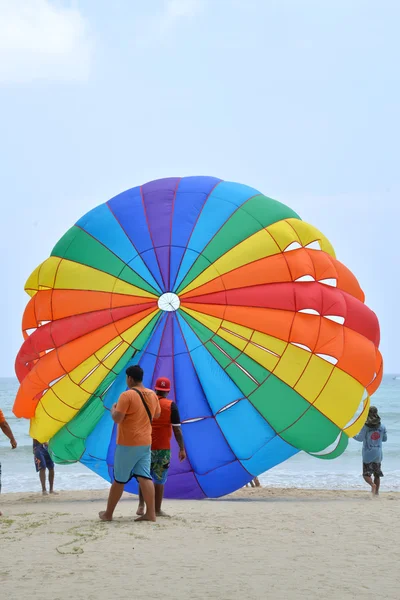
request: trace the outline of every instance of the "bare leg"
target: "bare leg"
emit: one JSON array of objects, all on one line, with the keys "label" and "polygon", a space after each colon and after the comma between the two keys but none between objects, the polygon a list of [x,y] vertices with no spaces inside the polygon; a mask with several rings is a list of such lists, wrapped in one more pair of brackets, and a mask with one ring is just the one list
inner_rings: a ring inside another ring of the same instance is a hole
[{"label": "bare leg", "polygon": [[154,484],[155,490],[155,506],[156,516],[163,517],[170,517],[165,512],[161,510],[162,501],[163,499],[164,489],[164,485],[162,484]]},{"label": "bare leg", "polygon": [[56,494],[53,489],[54,487],[54,481],[55,473],[54,469],[49,469],[49,488],[50,494]]},{"label": "bare leg", "polygon": [[47,469],[43,468],[41,470],[40,468],[39,475],[40,481],[42,488],[42,493],[43,495],[47,495],[46,484],[46,470]]},{"label": "bare leg", "polygon": [[252,488],[255,487],[254,482],[254,480],[251,480],[250,484]]},{"label": "bare leg", "polygon": [[124,489],[124,484],[118,483],[114,481],[111,486],[108,499],[107,507],[105,511],[99,512],[99,518],[104,521],[112,521],[114,511],[123,493]]},{"label": "bare leg", "polygon": [[371,487],[372,494],[376,495],[376,485],[373,481],[371,477],[371,476],[364,475],[363,477],[364,479]]},{"label": "bare leg", "polygon": [[381,483],[380,477],[375,476],[374,478],[374,482],[376,487],[375,494],[378,495],[379,493],[380,485],[380,481]]},{"label": "bare leg", "polygon": [[138,508],[136,514],[140,516],[144,515],[144,500],[141,488],[139,485],[139,503]]},{"label": "bare leg", "polygon": [[255,477],[254,479],[255,487],[261,487],[261,485],[259,481],[258,477]]},{"label": "bare leg", "polygon": [[144,515],[137,518],[136,521],[156,521],[155,504],[155,493],[153,481],[149,479],[138,477],[138,481],[142,492],[144,501],[146,506],[146,511]]}]

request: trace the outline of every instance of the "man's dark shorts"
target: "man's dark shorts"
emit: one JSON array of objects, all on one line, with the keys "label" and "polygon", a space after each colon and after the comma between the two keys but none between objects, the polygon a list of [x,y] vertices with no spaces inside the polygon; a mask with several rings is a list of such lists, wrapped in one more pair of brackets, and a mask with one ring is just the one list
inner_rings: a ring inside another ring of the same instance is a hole
[{"label": "man's dark shorts", "polygon": [[54,464],[46,447],[42,445],[38,445],[34,450],[34,460],[37,473],[42,469],[46,468],[50,470],[54,469]]},{"label": "man's dark shorts", "polygon": [[381,468],[381,463],[379,462],[373,462],[371,463],[363,463],[363,476],[371,477],[372,475],[379,478],[384,476],[382,471]]}]

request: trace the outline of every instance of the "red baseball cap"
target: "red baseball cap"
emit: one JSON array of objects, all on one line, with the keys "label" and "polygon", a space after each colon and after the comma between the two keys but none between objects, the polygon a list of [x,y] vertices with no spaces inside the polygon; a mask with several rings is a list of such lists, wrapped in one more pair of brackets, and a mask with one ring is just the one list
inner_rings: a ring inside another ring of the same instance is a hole
[{"label": "red baseball cap", "polygon": [[155,385],[155,389],[156,391],[160,391],[169,392],[171,388],[171,384],[170,380],[166,377],[159,377],[156,381]]}]

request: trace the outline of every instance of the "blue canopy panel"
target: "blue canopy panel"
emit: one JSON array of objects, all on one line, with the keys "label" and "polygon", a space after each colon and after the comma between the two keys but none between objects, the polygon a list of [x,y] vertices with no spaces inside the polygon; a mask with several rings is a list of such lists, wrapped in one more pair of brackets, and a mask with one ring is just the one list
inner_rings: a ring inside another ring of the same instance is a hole
[{"label": "blue canopy panel", "polygon": [[180,182],[177,189],[174,203],[170,255],[170,267],[169,290],[174,289],[175,282],[183,257],[188,245],[190,237],[198,221],[202,210],[210,195],[222,181],[213,177],[184,177]]},{"label": "blue canopy panel", "polygon": [[108,204],[102,204],[88,213],[78,221],[76,225],[85,231],[102,244],[142,277],[148,283],[157,291],[162,292],[152,274],[135,247],[111,211]]},{"label": "blue canopy panel", "polygon": [[216,186],[210,194],[201,212],[188,243],[188,248],[183,257],[173,289],[177,290],[184,278],[195,261],[209,242],[215,235],[222,226],[237,209],[252,197],[261,193],[256,190],[247,186],[223,181]]},{"label": "blue canopy panel", "polygon": [[[148,270],[157,283],[158,289],[165,290],[164,282],[162,278],[158,261],[150,234],[146,215],[142,198],[140,186],[120,194],[106,203],[117,221],[137,251],[140,255]],[[137,265],[135,264],[135,270]]]}]

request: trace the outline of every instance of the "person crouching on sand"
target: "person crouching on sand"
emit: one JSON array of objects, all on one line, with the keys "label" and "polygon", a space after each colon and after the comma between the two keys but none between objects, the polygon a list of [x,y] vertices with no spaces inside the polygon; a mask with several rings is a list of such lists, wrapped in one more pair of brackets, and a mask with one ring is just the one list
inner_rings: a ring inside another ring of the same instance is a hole
[{"label": "person crouching on sand", "polygon": [[[152,435],[151,458],[151,473],[155,488],[155,505],[156,515],[162,517],[168,516],[161,509],[164,491],[164,486],[167,480],[170,463],[171,453],[170,445],[173,432],[179,447],[179,458],[181,462],[185,460],[186,456],[179,412],[176,403],[166,398],[171,389],[171,383],[169,379],[165,377],[161,377],[156,380],[155,390],[158,397],[161,409],[161,416],[153,422]],[[138,515],[143,515],[144,511],[144,500],[140,487],[139,494],[139,506],[137,512]]]},{"label": "person crouching on sand", "polygon": [[363,467],[363,478],[369,484],[374,495],[378,495],[380,486],[380,481],[383,476],[381,465],[383,455],[382,450],[382,442],[387,442],[387,432],[386,427],[382,424],[376,407],[371,406],[369,412],[367,420],[365,424],[358,435],[354,436],[355,440],[363,443],[362,453]]},{"label": "person crouching on sand", "polygon": [[122,393],[117,402],[111,409],[111,417],[117,425],[117,441],[114,458],[114,480],[111,486],[106,510],[99,513],[99,518],[104,521],[111,521],[116,507],[122,495],[125,486],[133,476],[137,479],[142,490],[147,509],[145,514],[135,520],[156,521],[154,494],[154,488],[150,472],[151,454],[152,419],[160,416],[161,411],[157,395],[152,390],[144,388],[143,381],[143,369],[139,366],[129,366],[126,371],[128,390]]},{"label": "person crouching on sand", "polygon": [[49,490],[50,494],[57,494],[54,491],[54,463],[52,460],[48,451],[48,445],[44,443],[43,444],[33,438],[33,448],[34,460],[36,471],[39,475],[42,488],[42,494],[47,496],[46,481],[46,469],[48,470]]},{"label": "person crouching on sand", "polygon": [[[17,443],[10,427],[4,416],[3,412],[0,409],[0,428],[4,434],[10,441],[11,448],[13,449],[17,448]],[[0,494],[1,492],[1,462],[0,464]],[[1,510],[0,512],[0,516],[2,516]]]}]

